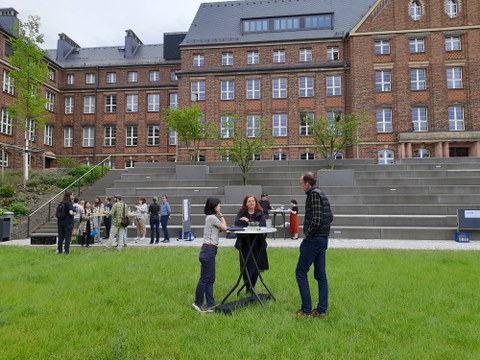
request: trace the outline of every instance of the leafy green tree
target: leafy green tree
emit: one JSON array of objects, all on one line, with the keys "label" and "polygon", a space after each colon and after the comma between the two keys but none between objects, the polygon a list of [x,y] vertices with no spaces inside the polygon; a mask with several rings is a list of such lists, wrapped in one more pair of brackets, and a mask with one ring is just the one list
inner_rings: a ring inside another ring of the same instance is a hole
[{"label": "leafy green tree", "polygon": [[40,19],[38,16],[30,16],[27,22],[23,23],[19,21],[16,25],[14,31],[16,35],[8,39],[12,45],[13,52],[9,59],[10,65],[14,68],[9,74],[14,81],[15,97],[13,104],[6,105],[9,113],[15,120],[15,126],[16,126],[26,131],[26,144],[24,158],[24,186],[28,178],[28,166],[27,162],[29,145],[32,140],[31,137],[32,127],[40,128],[44,126],[48,118],[48,113],[46,109],[47,98],[44,89],[44,83],[48,75],[48,65],[45,60],[45,52],[38,47],[43,43],[43,35],[39,33]]},{"label": "leafy green tree", "polygon": [[248,180],[248,175],[255,161],[256,156],[263,151],[272,147],[274,143],[273,137],[271,134],[271,130],[266,127],[264,119],[260,118],[258,124],[249,124],[250,132],[247,132],[246,124],[239,120],[238,114],[234,113],[224,114],[229,119],[228,124],[224,124],[224,129],[223,133],[219,134],[219,138],[223,138],[216,147],[217,152],[223,157],[227,158],[233,163],[238,165],[242,173],[243,180],[243,184],[246,185]]},{"label": "leafy green tree", "polygon": [[334,119],[329,119],[325,116],[312,119],[311,118],[305,119],[311,129],[314,142],[314,147],[327,162],[328,166],[333,170],[336,157],[342,149],[353,146],[361,141],[361,125],[369,121],[365,112],[358,113],[352,113],[347,115],[343,115],[339,113],[335,114]]},{"label": "leafy green tree", "polygon": [[188,152],[193,148],[192,160],[195,164],[198,162],[200,149],[200,145],[202,141],[211,137],[211,131],[213,124],[205,120],[205,115],[200,110],[196,104],[191,105],[193,106],[174,109],[166,109],[164,118],[166,119],[168,127],[177,132],[178,141],[183,143]]}]

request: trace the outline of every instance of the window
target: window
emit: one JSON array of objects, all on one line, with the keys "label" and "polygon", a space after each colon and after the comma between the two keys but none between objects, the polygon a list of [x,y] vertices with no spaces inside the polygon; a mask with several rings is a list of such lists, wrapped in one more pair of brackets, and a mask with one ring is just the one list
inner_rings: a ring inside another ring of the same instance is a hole
[{"label": "window", "polygon": [[460,36],[446,36],[445,39],[445,51],[457,51],[461,50],[461,41]]},{"label": "window", "polygon": [[325,14],[316,14],[300,16],[265,18],[260,18],[244,20],[242,22],[242,29],[243,33],[262,32],[297,31],[295,30],[332,29],[333,18],[333,14],[329,13]]},{"label": "window", "polygon": [[222,80],[221,83],[221,100],[233,100],[234,98],[234,80]]},{"label": "window", "polygon": [[126,112],[138,112],[138,94],[127,94],[126,97]]},{"label": "window", "polygon": [[459,105],[455,105],[453,106],[449,106],[448,108],[449,130],[452,131],[463,131],[464,129],[464,110],[463,106]]},{"label": "window", "polygon": [[391,91],[391,74],[390,70],[379,70],[381,71],[376,71],[375,74],[376,92],[387,92]]},{"label": "window", "polygon": [[12,95],[14,95],[15,91],[14,90],[14,81],[9,72],[5,70],[3,72],[3,91]]},{"label": "window", "polygon": [[222,53],[222,65],[225,66],[232,66],[233,64],[233,53],[231,52],[226,52]]},{"label": "window", "polygon": [[332,61],[339,60],[339,48],[337,47],[328,47],[327,50],[327,61]]},{"label": "window", "polygon": [[415,149],[413,152],[413,158],[428,158],[430,157],[430,153],[428,149],[424,149],[422,148],[420,149]]},{"label": "window", "polygon": [[125,168],[134,168],[135,161],[130,159],[126,159],[128,160],[125,160]]},{"label": "window", "polygon": [[67,74],[67,84],[69,85],[73,85],[75,82],[75,78],[74,74]]},{"label": "window", "polygon": [[177,145],[177,132],[173,130],[169,130],[169,145]]},{"label": "window", "polygon": [[303,153],[300,155],[300,159],[303,160],[314,160],[315,158],[315,154],[313,153],[305,152],[307,153]]},{"label": "window", "polygon": [[279,161],[280,160],[287,160],[287,154],[279,152],[273,154],[273,160]]},{"label": "window", "polygon": [[234,125],[233,120],[231,116],[221,116],[221,138],[229,138],[233,136],[234,136]]},{"label": "window", "polygon": [[310,48],[304,48],[299,50],[299,61],[302,62],[311,62],[312,60],[312,49]]},{"label": "window", "polygon": [[66,96],[65,99],[65,114],[73,114],[74,112],[74,97],[72,96]]},{"label": "window", "polygon": [[45,105],[45,109],[46,109],[49,111],[54,111],[55,94],[47,90],[46,93],[46,97],[47,101]]},{"label": "window", "polygon": [[96,77],[94,73],[87,73],[85,78],[85,83],[88,84],[95,84],[96,80]]},{"label": "window", "polygon": [[35,141],[36,131],[36,125],[35,121],[31,120],[26,122],[25,133],[26,131],[26,139],[31,141]]},{"label": "window", "polygon": [[280,137],[287,136],[287,114],[274,114],[273,117],[273,122],[272,126],[273,134],[274,137]]},{"label": "window", "polygon": [[386,149],[378,151],[378,164],[380,164],[389,165],[394,164],[394,154],[393,150]]},{"label": "window", "polygon": [[272,80],[272,94],[273,98],[286,98],[287,96],[287,78],[277,78]]},{"label": "window", "polygon": [[377,132],[378,133],[385,133],[392,132],[392,109],[390,108],[377,108],[376,112]]},{"label": "window", "polygon": [[453,68],[448,68],[446,69],[447,73],[447,88],[450,89],[456,89],[463,88],[462,73],[462,68],[460,67],[451,67]]},{"label": "window", "polygon": [[160,79],[160,71],[158,70],[153,70],[149,72],[149,81],[152,82],[158,82]]},{"label": "window", "polygon": [[250,138],[255,137],[260,135],[260,129],[261,119],[260,115],[247,115],[246,118],[246,136]]},{"label": "window", "polygon": [[259,64],[259,52],[257,51],[248,51],[247,56],[247,64],[251,65],[255,64]]},{"label": "window", "polygon": [[55,70],[54,70],[50,68],[48,68],[48,76],[49,80],[54,81],[55,81]]},{"label": "window", "polygon": [[299,96],[302,97],[313,97],[314,95],[314,78],[309,76],[310,77],[299,77]]},{"label": "window", "polygon": [[420,19],[422,15],[422,7],[420,3],[416,0],[412,0],[410,4],[410,15],[412,19],[416,21],[420,20]]},{"label": "window", "polygon": [[411,38],[409,41],[409,45],[410,53],[421,53],[425,52],[425,39],[423,38]]},{"label": "window", "polygon": [[445,6],[445,10],[448,17],[453,18],[454,18],[457,16],[458,12],[458,8],[457,1],[455,0],[446,0]]},{"label": "window", "polygon": [[148,94],[148,112],[156,112],[160,111],[160,94]]},{"label": "window", "polygon": [[84,96],[84,113],[87,114],[91,114],[95,113],[95,96],[91,95],[88,95]]},{"label": "window", "polygon": [[341,95],[341,76],[337,75],[333,76],[326,76],[326,92],[327,96],[336,96]]},{"label": "window", "polygon": [[105,98],[105,112],[108,113],[112,113],[116,112],[117,108],[117,96],[115,95],[106,95]]},{"label": "window", "polygon": [[106,126],[104,129],[104,146],[111,147],[116,145],[116,127],[114,126]]},{"label": "window", "polygon": [[158,145],[159,145],[160,141],[159,142],[160,132],[160,125],[149,125],[147,129],[147,145],[151,146]]},{"label": "window", "polygon": [[179,70],[171,70],[170,75],[170,80],[173,81],[178,81],[177,72]]},{"label": "window", "polygon": [[327,120],[329,125],[330,125],[341,120],[342,119],[342,115],[341,111],[329,111],[325,114],[327,114]]},{"label": "window", "polygon": [[246,98],[249,99],[260,99],[260,95],[261,93],[260,88],[261,84],[260,79],[247,79],[246,82]]},{"label": "window", "polygon": [[193,66],[197,67],[201,67],[205,65],[204,58],[204,54],[194,54],[193,57]]},{"label": "window", "polygon": [[13,120],[11,116],[9,114],[7,109],[2,107],[1,111],[0,128],[0,133],[8,135],[12,135],[12,130]]},{"label": "window", "polygon": [[44,129],[44,144],[50,146],[54,145],[53,144],[53,126],[48,124],[47,124]]},{"label": "window", "polygon": [[129,71],[127,76],[127,80],[129,83],[133,82],[137,82],[138,80],[138,73],[135,71]]},{"label": "window", "polygon": [[107,72],[106,77],[106,83],[113,84],[117,82],[117,74],[114,72]]},{"label": "window", "polygon": [[425,90],[426,88],[426,69],[420,68],[418,69],[410,69],[410,74],[411,90]]},{"label": "window", "polygon": [[176,109],[178,106],[178,93],[170,93],[169,96],[169,108],[172,109]]},{"label": "window", "polygon": [[374,47],[374,51],[375,55],[381,55],[390,54],[390,41],[388,40],[376,40],[375,43]]},{"label": "window", "polygon": [[135,125],[129,125],[131,126],[126,126],[126,146],[137,146],[138,138],[138,127]]},{"label": "window", "polygon": [[65,127],[64,130],[64,147],[73,147],[73,127]]},{"label": "window", "polygon": [[425,107],[413,107],[412,110],[412,127],[413,131],[426,131],[428,130],[427,125],[427,108]]},{"label": "window", "polygon": [[274,50],[273,55],[273,62],[276,63],[285,63],[285,50]]},{"label": "window", "polygon": [[192,81],[191,84],[191,100],[194,101],[198,101],[205,100],[205,81]]},{"label": "window", "polygon": [[[9,165],[9,153],[5,151],[1,152],[0,153],[0,166],[4,167],[8,167]],[[2,157],[3,156],[5,157]]]},{"label": "window", "polygon": [[94,127],[84,127],[83,130],[83,137],[82,146],[85,147],[93,147],[94,145]]},{"label": "window", "polygon": [[312,130],[311,128],[313,124],[314,118],[314,113],[312,112],[301,112],[300,115],[300,129],[299,127],[300,136],[311,136],[312,134]]}]

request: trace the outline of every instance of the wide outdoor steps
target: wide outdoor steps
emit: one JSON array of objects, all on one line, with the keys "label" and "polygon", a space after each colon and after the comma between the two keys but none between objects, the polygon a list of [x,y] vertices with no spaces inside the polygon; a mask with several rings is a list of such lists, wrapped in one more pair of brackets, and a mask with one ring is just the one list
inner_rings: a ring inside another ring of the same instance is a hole
[{"label": "wide outdoor steps", "polygon": [[[335,170],[354,169],[354,185],[344,186],[319,184],[330,200],[335,217],[332,226],[331,237],[337,238],[374,239],[453,240],[457,221],[457,208],[480,208],[480,159],[476,158],[432,159],[405,159],[395,165],[377,165],[365,160],[336,161]],[[93,195],[103,197],[107,195],[121,194],[126,202],[133,207],[140,197],[145,197],[150,204],[152,197],[167,194],[173,210],[169,225],[172,239],[176,239],[182,226],[182,199],[189,199],[191,203],[191,226],[197,237],[202,237],[204,220],[203,207],[206,199],[211,196],[219,198],[228,224],[233,224],[240,203],[231,204],[225,203],[225,185],[242,185],[242,176],[238,167],[230,163],[201,163],[209,167],[207,177],[203,179],[185,179],[176,177],[176,163],[136,164],[135,168],[122,171],[111,179],[110,184],[92,191],[96,184],[81,196],[93,201]],[[305,195],[298,183],[300,175],[307,171],[316,171],[325,167],[325,162],[320,160],[306,161],[257,161],[248,176],[248,184],[260,186],[262,192],[267,192],[273,206],[288,205],[293,197],[299,202],[301,225],[303,221]],[[56,233],[56,221],[51,221],[35,232]],[[283,229],[280,225],[276,237],[283,237]],[[129,237],[135,237],[135,230],[132,226],[129,230]],[[276,224],[283,224],[283,217],[277,215]],[[287,237],[291,237],[287,224]],[[474,231],[473,239],[479,238]],[[290,221],[287,213],[284,220]]]}]

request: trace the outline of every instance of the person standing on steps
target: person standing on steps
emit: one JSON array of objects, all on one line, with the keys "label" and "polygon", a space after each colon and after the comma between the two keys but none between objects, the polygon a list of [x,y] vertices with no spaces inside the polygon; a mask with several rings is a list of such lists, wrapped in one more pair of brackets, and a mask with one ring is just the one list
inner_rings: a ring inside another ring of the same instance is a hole
[{"label": "person standing on steps", "polygon": [[[328,245],[328,239],[330,231],[330,225],[333,219],[333,215],[331,210],[329,201],[325,194],[316,185],[316,180],[315,176],[312,172],[308,172],[301,176],[299,183],[306,195],[304,222],[304,237],[300,247],[300,253],[296,269],[296,278],[302,302],[301,307],[295,314],[299,316],[311,316],[315,317],[326,318],[328,305],[328,285],[326,271],[326,252]],[[312,303],[308,278],[309,269],[312,264],[314,265],[314,276],[317,281],[319,298],[318,303],[316,308],[312,310]]]},{"label": "person standing on steps", "polygon": [[62,214],[57,214],[58,236],[57,250],[57,254],[61,254],[63,251],[65,254],[69,254],[70,244],[71,239],[73,230],[75,210],[72,202],[73,198],[73,194],[71,190],[66,190],[61,204],[63,209]]},{"label": "person standing on steps", "polygon": [[169,202],[168,204],[167,195],[164,194],[162,197],[161,214],[161,218],[160,218],[163,234],[164,232],[164,238],[163,243],[168,243],[170,240],[169,232],[167,227],[171,212],[171,208]]},{"label": "person standing on steps", "polygon": [[159,239],[160,235],[159,226],[160,219],[159,216],[161,209],[160,205],[156,202],[158,202],[158,197],[154,196],[152,200],[153,200],[153,203],[149,205],[148,210],[148,212],[150,216],[150,223],[151,237],[150,244],[154,244],[154,240],[155,238],[155,243],[159,244]]}]

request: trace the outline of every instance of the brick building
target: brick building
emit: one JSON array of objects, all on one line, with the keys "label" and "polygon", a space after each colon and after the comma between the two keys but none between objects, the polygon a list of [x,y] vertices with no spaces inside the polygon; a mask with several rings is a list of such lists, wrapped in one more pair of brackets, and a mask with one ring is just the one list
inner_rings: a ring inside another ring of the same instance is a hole
[{"label": "brick building", "polygon": [[[136,161],[166,161],[187,159],[185,152],[177,150],[175,134],[169,131],[162,116],[163,108],[196,104],[220,130],[228,123],[228,113],[234,110],[244,122],[245,131],[253,131],[260,118],[265,119],[275,139],[274,148],[259,155],[260,159],[310,159],[315,157],[307,117],[325,116],[334,119],[338,114],[364,110],[372,121],[364,126],[361,144],[343,151],[344,157],[375,158],[380,163],[389,163],[403,157],[421,157],[480,156],[480,122],[475,115],[480,109],[480,2],[471,0],[443,0],[439,2],[420,0],[270,0],[266,1],[233,1],[201,4],[188,33],[165,34],[162,45],[144,45],[133,31],[127,29],[124,46],[82,48],[65,34],[60,34],[57,49],[48,51],[47,59],[52,75],[45,86],[53,100],[50,108],[51,120],[45,129],[38,129],[32,145],[39,152],[32,154],[32,165],[47,164],[49,158],[68,155],[93,164],[113,154],[112,167],[132,166]],[[14,9],[3,9],[0,17],[1,59],[3,91],[0,95],[0,105],[9,102],[12,96],[8,80],[8,30],[17,15]],[[21,145],[25,134],[10,127],[8,116],[2,108],[0,143]],[[217,140],[207,140],[201,146],[202,160],[220,160],[214,149]],[[18,150],[7,148],[9,167],[18,165]]]}]

